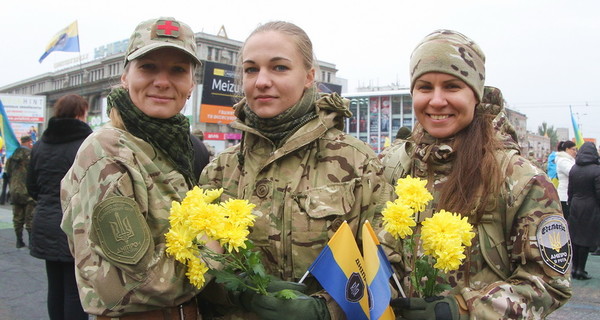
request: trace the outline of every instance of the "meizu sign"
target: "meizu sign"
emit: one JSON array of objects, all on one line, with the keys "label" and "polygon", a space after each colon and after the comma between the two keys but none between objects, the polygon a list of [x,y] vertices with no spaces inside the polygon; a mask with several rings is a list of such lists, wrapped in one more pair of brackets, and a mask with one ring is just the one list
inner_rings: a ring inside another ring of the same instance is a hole
[{"label": "meizu sign", "polygon": [[201,105],[200,110],[200,122],[209,123],[218,123],[227,124],[235,120],[236,118],[232,107],[238,94],[237,88],[235,84],[235,67],[230,65],[206,61],[205,65]]}]

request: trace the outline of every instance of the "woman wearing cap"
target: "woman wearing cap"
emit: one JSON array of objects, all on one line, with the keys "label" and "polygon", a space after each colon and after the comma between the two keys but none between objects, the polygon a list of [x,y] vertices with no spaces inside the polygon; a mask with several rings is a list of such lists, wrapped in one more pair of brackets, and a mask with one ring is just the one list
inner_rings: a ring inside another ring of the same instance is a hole
[{"label": "woman wearing cap", "polygon": [[[459,213],[468,219],[477,235],[465,253],[466,257],[459,269],[448,273],[447,279],[452,288],[439,298],[424,299],[411,296],[391,301],[397,316],[407,319],[515,319],[544,318],[568,300],[571,295],[569,273],[571,250],[567,225],[561,213],[560,201],[554,187],[545,174],[520,155],[515,133],[504,112],[502,96],[497,88],[484,87],[485,71],[484,67],[485,57],[478,45],[462,34],[449,30],[438,30],[425,37],[412,53],[410,61],[411,87],[414,113],[418,122],[411,135],[404,141],[384,151],[382,158],[389,181],[393,183],[400,177],[410,175],[426,179],[434,198],[419,219],[423,220],[441,209]],[[411,269],[407,268],[404,277]]]},{"label": "woman wearing cap", "polygon": [[[67,235],[76,266],[76,273],[81,299],[86,312],[96,315],[98,319],[189,319],[196,319],[198,312],[194,296],[199,292],[186,280],[186,267],[165,254],[165,234],[169,227],[168,215],[172,201],[181,201],[185,195],[198,181],[193,172],[193,154],[188,121],[180,112],[193,90],[195,69],[201,64],[196,54],[195,36],[189,26],[172,18],[160,18],[142,22],[136,28],[130,39],[120,86],[112,90],[107,97],[110,122],[89,136],[80,147],[74,164],[62,182],[61,199],[64,212],[62,228]],[[208,243],[213,249],[222,250],[214,243]]]},{"label": "woman wearing cap", "polygon": [[[349,102],[336,94],[319,94],[315,82],[315,61],[311,41],[303,30],[292,23],[276,21],[261,25],[251,33],[240,50],[238,66],[244,98],[234,106],[237,119],[231,126],[244,132],[241,143],[222,152],[204,169],[200,179],[201,185],[225,189],[223,195],[246,199],[255,204],[256,221],[249,237],[262,253],[263,264],[270,275],[288,282],[276,281],[278,289],[288,288],[305,291],[295,299],[287,300],[253,294],[248,290],[239,297],[237,309],[228,310],[225,318],[258,319],[345,319],[343,311],[311,275],[305,282],[307,287],[291,283],[299,280],[343,222],[347,221],[354,234],[358,235],[365,220],[373,221],[378,209],[390,195],[391,187],[383,179],[381,165],[368,145],[342,131],[345,118],[351,116],[347,106]],[[202,295],[211,291],[207,288]]]}]

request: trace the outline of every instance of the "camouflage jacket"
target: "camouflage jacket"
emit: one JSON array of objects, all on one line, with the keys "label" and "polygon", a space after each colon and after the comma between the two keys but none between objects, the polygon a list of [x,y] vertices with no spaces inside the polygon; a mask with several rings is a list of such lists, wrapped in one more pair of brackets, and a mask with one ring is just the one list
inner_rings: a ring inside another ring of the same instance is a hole
[{"label": "camouflage jacket", "polygon": [[[246,199],[256,205],[255,212],[257,219],[249,237],[262,253],[263,263],[270,274],[289,281],[298,281],[319,254],[343,221],[347,221],[360,243],[360,228],[365,220],[373,221],[391,195],[391,187],[383,179],[382,166],[371,148],[361,141],[342,132],[343,120],[340,112],[333,112],[317,107],[318,118],[311,120],[296,132],[279,148],[257,131],[245,125],[239,120],[232,123],[233,127],[244,131],[242,143],[228,149],[217,156],[203,171],[199,182],[205,187],[223,188],[225,196]],[[325,297],[332,319],[345,319],[344,314],[330,296],[324,292],[316,280],[310,275],[305,282],[308,286],[308,294]],[[227,314],[227,319],[255,319],[250,314]]]},{"label": "camouflage jacket", "polygon": [[[462,295],[470,314],[470,319],[542,319],[566,302],[571,297],[570,274],[571,245],[565,220],[562,216],[561,205],[554,187],[545,173],[518,154],[518,148],[509,130],[502,130],[506,126],[510,127],[503,112],[497,109],[497,118],[493,121],[505,148],[498,151],[497,158],[505,176],[500,192],[489,201],[482,219],[475,227],[476,236],[467,254],[467,258],[459,270],[448,273],[448,281],[453,288],[448,294]],[[452,168],[453,160],[451,143],[430,139],[434,143],[417,145],[410,136],[407,140],[398,140],[381,154],[387,178],[392,184],[399,178],[408,174],[429,180],[429,186],[434,198],[420,218],[421,221],[432,215],[442,186]],[[403,269],[407,274],[411,269],[406,265]]]},{"label": "camouflage jacket", "polygon": [[31,157],[31,151],[28,147],[22,147],[17,148],[8,160],[5,170],[9,177],[9,183],[11,199],[12,203],[23,205],[29,201],[33,201],[33,200],[28,193],[26,185],[26,181],[27,173]]},{"label": "camouflage jacket", "polygon": [[61,226],[67,235],[71,251],[75,259],[77,281],[84,310],[92,315],[120,316],[125,314],[175,306],[187,301],[198,292],[186,279],[186,267],[165,254],[165,234],[169,227],[168,215],[172,201],[181,201],[189,189],[184,178],[165,157],[148,143],[108,124],[89,136],[82,144],[73,165],[62,181],[61,188],[61,199],[64,215]]}]

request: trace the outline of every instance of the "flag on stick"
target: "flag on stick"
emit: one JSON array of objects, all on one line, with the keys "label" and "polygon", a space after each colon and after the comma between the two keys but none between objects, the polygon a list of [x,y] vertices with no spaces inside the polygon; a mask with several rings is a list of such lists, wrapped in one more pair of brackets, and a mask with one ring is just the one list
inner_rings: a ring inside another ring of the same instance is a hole
[{"label": "flag on stick", "polygon": [[5,148],[6,154],[6,158],[7,160],[20,145],[16,137],[10,124],[3,105],[2,101],[0,99],[0,134]]},{"label": "flag on stick", "polygon": [[583,143],[584,143],[583,136],[579,127],[573,115],[571,107],[570,108],[571,118],[574,132],[575,138],[576,147],[579,148],[580,148]]},{"label": "flag on stick", "polygon": [[365,269],[367,281],[367,285],[372,303],[370,314],[370,318],[374,320],[394,320],[395,316],[393,311],[389,304],[391,299],[391,290],[389,284],[389,280],[393,273],[391,265],[376,235],[369,222],[365,221],[362,231],[363,250],[365,265]]},{"label": "flag on stick", "polygon": [[44,53],[39,59],[40,64],[51,52],[56,51],[75,52],[79,52],[80,50],[79,46],[78,27],[77,21],[75,21],[68,26],[57,33],[48,44]]},{"label": "flag on stick", "polygon": [[336,232],[322,251],[309,268],[308,271],[315,276],[315,277],[323,287],[334,299],[343,310],[349,319],[370,319],[369,304],[369,294],[366,285],[365,265],[352,232],[347,222],[344,222]]}]

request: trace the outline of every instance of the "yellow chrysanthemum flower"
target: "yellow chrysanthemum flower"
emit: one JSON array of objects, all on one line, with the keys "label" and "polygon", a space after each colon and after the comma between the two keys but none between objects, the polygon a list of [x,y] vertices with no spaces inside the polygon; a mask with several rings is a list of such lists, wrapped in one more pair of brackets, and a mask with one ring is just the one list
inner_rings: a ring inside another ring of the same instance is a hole
[{"label": "yellow chrysanthemum flower", "polygon": [[204,275],[208,272],[208,268],[202,260],[198,258],[199,259],[190,259],[187,264],[188,268],[186,275],[190,281],[191,284],[197,288],[201,288],[205,285],[205,280]]},{"label": "yellow chrysanthemum flower", "polygon": [[209,269],[201,259],[203,253],[199,247],[204,245],[207,238],[219,241],[227,251],[224,255],[233,254],[241,249],[246,249],[246,241],[249,233],[248,228],[254,224],[255,216],[251,213],[255,205],[250,203],[246,200],[231,199],[223,203],[213,203],[223,194],[223,189],[206,190],[196,187],[186,193],[186,196],[181,203],[174,201],[170,210],[170,215],[169,219],[171,226],[169,230],[165,235],[167,248],[166,253],[188,266],[187,276],[192,284],[199,288],[205,284],[204,275]]},{"label": "yellow chrysanthemum flower", "polygon": [[426,187],[428,181],[417,178],[412,178],[410,175],[405,178],[398,179],[395,188],[395,192],[401,201],[418,212],[420,212],[424,210],[428,202],[433,199],[433,197]]},{"label": "yellow chrysanthemum flower", "polygon": [[472,225],[468,223],[466,218],[462,218],[459,214],[442,210],[436,213],[430,218],[425,219],[422,223],[421,238],[423,248],[426,254],[433,256],[437,261],[435,267],[446,271],[459,269],[458,268],[465,257],[464,252],[466,246],[471,246],[471,239],[475,236]]},{"label": "yellow chrysanthemum flower", "polygon": [[388,201],[386,204],[386,208],[382,211],[384,227],[386,231],[396,238],[400,238],[403,239],[413,234],[412,227],[416,226],[416,223],[413,218],[414,212],[409,206],[396,200],[393,202]]}]

